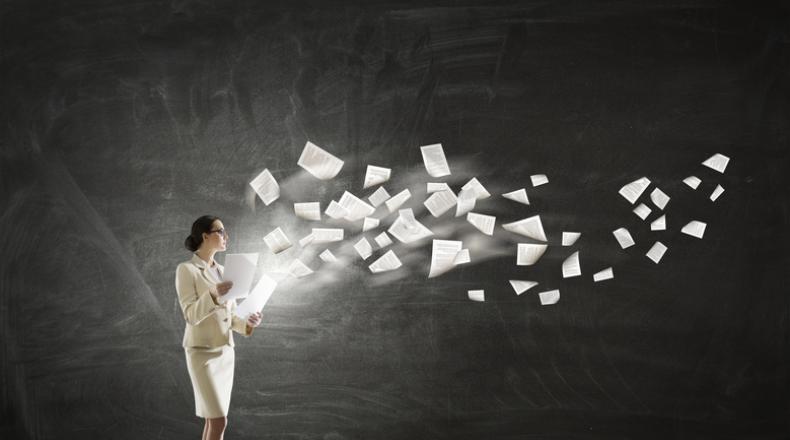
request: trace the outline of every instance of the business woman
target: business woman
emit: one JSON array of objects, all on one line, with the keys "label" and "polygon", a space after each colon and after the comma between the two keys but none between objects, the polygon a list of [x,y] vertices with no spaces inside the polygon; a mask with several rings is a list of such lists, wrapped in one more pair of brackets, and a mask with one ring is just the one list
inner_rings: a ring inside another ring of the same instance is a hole
[{"label": "business woman", "polygon": [[185,247],[194,253],[191,259],[177,266],[175,283],[180,305],[186,324],[183,342],[189,375],[193,386],[196,416],[205,418],[202,440],[222,440],[225,429],[233,382],[235,354],[234,349],[233,330],[248,338],[261,321],[260,313],[250,315],[246,321],[234,315],[235,300],[223,301],[223,296],[232,288],[232,281],[222,281],[223,266],[213,260],[216,252],[225,251],[228,235],[221,220],[213,216],[202,216],[193,223],[190,234],[185,241]]}]

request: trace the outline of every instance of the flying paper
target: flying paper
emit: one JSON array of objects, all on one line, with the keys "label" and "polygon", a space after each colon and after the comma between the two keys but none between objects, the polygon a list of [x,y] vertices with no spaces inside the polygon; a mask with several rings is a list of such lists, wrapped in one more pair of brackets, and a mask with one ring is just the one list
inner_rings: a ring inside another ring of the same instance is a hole
[{"label": "flying paper", "polygon": [[462,249],[462,241],[442,240],[438,240],[434,239],[432,243],[432,248],[431,263],[428,278],[433,278],[447,272],[454,267],[454,260],[459,251]]},{"label": "flying paper", "polygon": [[715,202],[724,191],[724,189],[721,185],[717,185],[716,187],[710,196],[710,200]]},{"label": "flying paper", "polygon": [[314,272],[300,260],[295,258],[289,266],[287,270],[289,274],[290,274],[296,278],[300,278],[309,275]]},{"label": "flying paper", "polygon": [[307,141],[298,161],[298,165],[320,180],[328,180],[333,178],[339,173],[343,166],[344,162],[311,142]]},{"label": "flying paper", "polygon": [[375,192],[368,197],[368,199],[375,208],[379,206],[390,198],[390,196],[387,191],[383,187],[379,187]]},{"label": "flying paper", "polygon": [[343,218],[349,221],[356,221],[371,215],[375,212],[375,208],[357,197],[346,190],[339,200],[338,204],[347,210],[347,215]]},{"label": "flying paper", "polygon": [[266,169],[252,180],[249,184],[264,203],[267,206],[280,197],[280,189],[278,184],[268,169]]},{"label": "flying paper", "polygon": [[697,189],[701,182],[701,180],[695,176],[689,176],[683,180],[684,183],[690,187],[695,190]]},{"label": "flying paper", "polygon": [[381,233],[374,238],[374,241],[378,244],[380,248],[383,248],[393,243],[386,231]]},{"label": "flying paper", "polygon": [[435,183],[429,182],[428,181],[426,190],[428,194],[446,190],[451,190],[451,189],[447,183]]},{"label": "flying paper", "polygon": [[622,249],[625,249],[629,247],[634,245],[635,243],[631,235],[627,229],[622,227],[612,232]]},{"label": "flying paper", "polygon": [[619,194],[621,195],[632,204],[634,204],[651,183],[649,179],[645,177],[643,177],[624,186],[619,190]]},{"label": "flying paper", "polygon": [[286,235],[279,226],[276,229],[272,231],[263,238],[267,246],[276,254],[277,254],[293,246],[292,244]]},{"label": "flying paper", "polygon": [[530,205],[526,191],[523,187],[522,189],[516,190],[508,193],[502,194],[503,197],[526,205]]},{"label": "flying paper", "polygon": [[522,293],[539,284],[539,283],[534,281],[512,280],[508,280],[517,295],[521,295]]},{"label": "flying paper", "polygon": [[472,212],[467,214],[467,221],[480,231],[489,236],[493,235],[496,220],[496,216],[485,215]]},{"label": "flying paper", "polygon": [[431,177],[443,177],[451,174],[441,143],[429,145],[420,147],[424,163],[426,170]]},{"label": "flying paper", "polygon": [[634,214],[635,214],[643,220],[647,218],[652,211],[648,206],[643,203],[641,203],[633,210]]},{"label": "flying paper", "polygon": [[684,226],[681,231],[683,233],[697,238],[702,239],[706,228],[706,223],[694,220]]},{"label": "flying paper", "polygon": [[433,217],[438,217],[446,212],[456,204],[457,198],[451,190],[443,190],[434,193],[425,200],[424,205]]},{"label": "flying paper", "polygon": [[328,249],[325,249],[320,255],[319,253],[319,258],[323,261],[327,263],[332,263],[337,261],[337,259],[333,253]]},{"label": "flying paper", "polygon": [[647,253],[646,256],[657,264],[662,258],[667,249],[667,247],[660,242],[656,241],[651,248]]},{"label": "flying paper", "polygon": [[541,305],[551,305],[555,304],[559,301],[560,297],[560,290],[552,290],[550,291],[540,292],[539,295],[538,293]]},{"label": "flying paper", "polygon": [[593,277],[594,282],[598,282],[606,280],[613,279],[614,278],[613,269],[614,268],[610,267],[605,269],[594,274]]},{"label": "flying paper", "polygon": [[652,231],[666,230],[666,215],[662,215],[662,216],[651,222],[651,223],[650,227]]},{"label": "flying paper", "polygon": [[703,165],[721,173],[724,173],[730,159],[728,157],[718,153],[716,153],[702,163]]},{"label": "flying paper", "polygon": [[306,220],[317,221],[321,220],[320,202],[306,202],[304,203],[294,203],[294,211],[296,216]]},{"label": "flying paper", "polygon": [[517,248],[517,266],[529,266],[535,264],[545,252],[547,248],[547,244],[534,244],[518,243]]},{"label": "flying paper", "polygon": [[385,182],[389,180],[391,172],[391,168],[386,168],[370,165],[368,165],[366,171],[365,179],[364,180],[363,189],[378,185]]},{"label": "flying paper", "polygon": [[664,193],[664,192],[657,188],[655,188],[650,195],[651,200],[658,209],[663,210],[670,199],[670,197]]},{"label": "flying paper", "polygon": [[366,232],[377,227],[380,224],[380,220],[376,218],[369,217],[365,217],[363,221],[363,226],[361,231]]},{"label": "flying paper", "polygon": [[372,254],[372,248],[370,244],[367,239],[363,237],[353,246],[357,253],[361,256],[364,261]]},{"label": "flying paper", "polygon": [[512,223],[502,224],[502,228],[510,232],[516,233],[536,240],[547,241],[540,217],[538,214]]},{"label": "flying paper", "polygon": [[565,232],[565,230],[562,234],[562,246],[572,246],[579,238],[581,234],[580,232]]},{"label": "flying paper", "polygon": [[344,236],[344,230],[341,228],[312,228],[313,242],[316,243],[324,243],[329,242],[342,241]]},{"label": "flying paper", "polygon": [[536,174],[538,175],[534,175],[530,176],[531,182],[533,186],[534,187],[535,187],[548,183],[549,181],[546,175],[544,174]]},{"label": "flying paper", "polygon": [[393,212],[401,206],[411,197],[411,193],[408,189],[404,189],[404,190],[400,192],[386,201],[385,203],[389,211],[389,212]]},{"label": "flying paper", "polygon": [[478,200],[483,199],[490,197],[490,194],[485,188],[478,180],[477,178],[471,178],[466,184],[462,186],[462,190],[472,191]]},{"label": "flying paper", "polygon": [[484,290],[468,290],[468,298],[473,301],[480,302],[484,302],[485,298]]},{"label": "flying paper", "polygon": [[384,254],[370,265],[369,268],[372,273],[378,273],[382,272],[389,271],[399,268],[402,264],[393,251],[390,250]]}]

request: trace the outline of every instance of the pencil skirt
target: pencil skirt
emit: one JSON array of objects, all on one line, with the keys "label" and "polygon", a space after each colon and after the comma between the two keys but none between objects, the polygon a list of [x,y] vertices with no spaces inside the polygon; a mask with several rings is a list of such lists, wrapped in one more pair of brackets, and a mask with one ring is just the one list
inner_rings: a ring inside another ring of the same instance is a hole
[{"label": "pencil skirt", "polygon": [[235,354],[233,346],[228,345],[209,348],[185,347],[187,365],[194,393],[196,416],[206,418],[215,418],[227,416],[229,407],[234,375]]}]

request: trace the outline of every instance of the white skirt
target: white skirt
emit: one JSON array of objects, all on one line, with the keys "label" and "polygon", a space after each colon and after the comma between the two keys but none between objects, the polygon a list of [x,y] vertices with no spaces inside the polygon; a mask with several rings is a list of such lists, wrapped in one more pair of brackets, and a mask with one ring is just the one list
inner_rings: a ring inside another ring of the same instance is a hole
[{"label": "white skirt", "polygon": [[198,417],[209,418],[227,417],[233,382],[235,358],[234,348],[229,345],[214,348],[205,348],[185,347],[187,365],[194,392],[195,404],[195,412]]}]

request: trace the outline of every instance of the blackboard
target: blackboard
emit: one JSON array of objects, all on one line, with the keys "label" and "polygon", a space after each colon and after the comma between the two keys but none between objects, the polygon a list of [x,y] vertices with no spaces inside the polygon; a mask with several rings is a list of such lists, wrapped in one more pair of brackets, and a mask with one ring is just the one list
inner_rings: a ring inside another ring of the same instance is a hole
[{"label": "blackboard", "polygon": [[[472,246],[471,263],[429,280],[430,240],[398,250],[405,266],[399,272],[375,278],[352,252],[342,268],[323,270],[312,249],[303,255],[316,272],[277,291],[264,311],[264,322],[251,338],[236,337],[236,373],[227,437],[256,439],[449,438],[787,438],[790,412],[787,275],[790,97],[787,7],[716,3],[375,2],[38,2],[8,1],[2,7],[2,142],[0,168],[1,437],[6,438],[196,438],[200,432],[181,342],[184,323],[174,289],[174,267],[191,256],[182,246],[192,221],[203,213],[221,216],[230,233],[229,252],[261,252],[260,273],[277,269],[300,253],[298,247],[274,257],[261,238],[279,225],[297,240],[310,226],[293,218],[292,202],[336,200],[345,189],[366,197],[362,182],[368,163],[393,168],[387,191],[413,190],[409,204],[440,239],[463,239]],[[418,147],[441,142],[454,175],[444,180],[456,191],[474,176],[492,193],[475,211],[498,216],[496,233],[490,239],[450,213],[435,220],[422,207],[428,180]],[[654,231],[638,217],[617,190],[643,176],[669,195],[666,231]],[[540,214],[550,247],[537,266],[516,266],[514,238],[500,224]],[[337,178],[322,183],[295,164],[307,140],[346,161]],[[267,167],[282,185],[281,199],[266,207],[247,183]],[[562,279],[561,262],[578,249],[583,276]],[[732,159],[723,175],[700,164],[717,152]],[[611,234],[619,226],[631,230],[637,245],[621,250]],[[708,223],[702,240],[679,232],[691,219]],[[669,248],[658,265],[644,256],[655,240]],[[539,286],[516,296],[509,279],[538,280]],[[500,194],[526,187],[530,205],[504,200]],[[557,305],[541,306],[538,291],[561,289]],[[575,246],[560,246],[562,230],[583,233]],[[594,283],[592,273],[613,266],[615,279]],[[681,181],[692,174],[703,180],[695,191]],[[470,289],[485,289],[484,302],[469,301]],[[550,183],[532,188],[533,174],[546,174]],[[714,203],[708,197],[718,184],[726,190]]]}]

